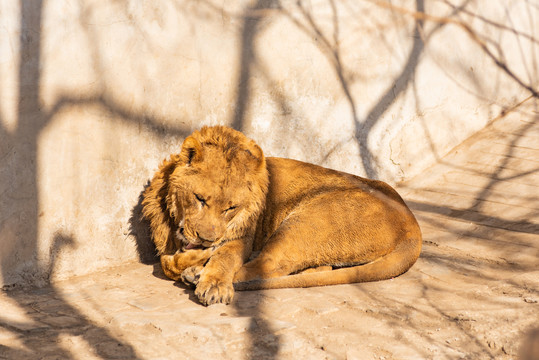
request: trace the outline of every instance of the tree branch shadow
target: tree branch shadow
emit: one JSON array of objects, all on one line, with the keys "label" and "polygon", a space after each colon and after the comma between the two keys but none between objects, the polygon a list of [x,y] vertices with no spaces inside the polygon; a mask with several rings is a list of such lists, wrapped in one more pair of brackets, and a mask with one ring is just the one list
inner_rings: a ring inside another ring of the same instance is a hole
[{"label": "tree branch shadow", "polygon": [[[66,337],[79,339],[89,346],[89,351],[94,355],[104,359],[113,359],[117,358],[134,359],[139,358],[134,348],[128,343],[114,335],[107,329],[94,323],[72,305],[53,284],[43,288],[35,288],[28,290],[21,290],[17,289],[3,292],[7,297],[16,302],[29,318],[23,324],[4,319],[0,316],[0,328],[14,334],[23,343],[20,347],[0,345],[2,358],[16,359],[53,358],[71,359],[75,357],[74,350],[68,344],[63,342]],[[54,268],[54,254],[59,253],[65,247],[72,247],[75,241],[71,236],[63,234],[56,234],[51,249],[52,255],[51,267]]]},{"label": "tree branch shadow", "polygon": [[[487,286],[487,290],[464,292],[460,295],[476,302],[480,299],[485,304],[494,305],[503,309],[506,305],[504,297],[513,296],[525,299],[527,294],[535,298],[539,290],[524,279],[537,271],[537,257],[536,236],[539,232],[539,208],[537,204],[537,196],[532,189],[533,178],[539,173],[539,169],[530,162],[526,168],[519,169],[516,165],[520,159],[516,149],[531,151],[526,147],[519,147],[519,142],[526,136],[532,139],[531,130],[537,135],[537,101],[529,103],[529,111],[509,119],[501,117],[439,161],[447,169],[458,168],[463,179],[480,172],[486,180],[484,184],[469,194],[469,205],[461,206],[450,202],[451,197],[463,192],[462,185],[448,180],[443,172],[431,179],[432,187],[440,194],[449,194],[444,204],[435,198],[430,201],[414,200],[415,193],[431,194],[429,188],[417,186],[407,202],[418,217],[424,233],[424,245],[420,259],[423,265],[434,272],[448,270],[450,274],[445,274],[443,278],[448,284],[438,283],[441,287],[454,286],[462,283]],[[479,339],[473,326],[468,326],[460,319],[454,319],[450,309],[436,303],[436,284],[425,285],[423,299],[429,299],[429,306],[449,322],[458,327],[460,333],[481,353],[495,359],[501,345],[496,339],[498,351],[483,339]],[[537,343],[537,331],[532,329],[527,333],[523,327],[527,322],[516,321],[513,334],[498,334],[506,346],[523,339],[520,356],[524,359]],[[508,204],[495,199],[501,192],[510,191],[515,180],[529,187],[530,192],[522,192],[512,197],[518,198],[513,202],[520,210],[516,216],[504,210]],[[504,153],[493,154],[488,163],[481,157],[473,160],[483,147],[487,149],[492,145],[491,136],[499,136],[500,144],[504,144]],[[482,320],[491,323],[491,327],[496,327],[496,318]],[[511,175],[502,176],[505,169],[510,169]],[[460,276],[462,280],[455,280],[452,274]],[[501,289],[496,291],[491,285]]]},{"label": "tree branch shadow", "polygon": [[[251,16],[251,14],[280,6],[279,0],[259,0],[252,6],[247,6],[242,17],[243,24],[239,49],[239,77],[237,81],[237,94],[234,118],[231,123],[232,127],[241,132],[244,128],[252,89],[251,82],[252,71],[256,65],[256,56],[255,40],[258,33],[264,25],[262,21],[264,17],[258,16]],[[233,303],[239,316],[243,316],[247,315],[251,318],[249,326],[247,330],[249,335],[249,343],[247,347],[247,357],[251,359],[258,359],[262,353],[266,359],[276,359],[280,346],[280,336],[275,334],[270,327],[267,321],[261,315],[260,304],[255,304],[246,314],[236,301]],[[271,342],[272,346],[267,346],[258,340],[269,337],[273,338]],[[240,295],[236,293],[236,298]]]},{"label": "tree branch shadow", "polygon": [[[370,110],[362,123],[359,122],[359,119],[355,119],[356,132],[355,136],[361,148],[361,159],[368,177],[371,178],[376,178],[377,172],[374,166],[375,160],[373,155],[368,146],[368,138],[373,128],[402,92],[406,90],[410,82],[414,78],[416,69],[419,64],[421,55],[425,45],[420,33],[423,23],[422,19],[417,19],[414,28],[412,46],[406,63],[403,67],[401,72],[395,79],[391,85]],[[416,12],[424,12],[425,9],[424,0],[415,0]]]}]

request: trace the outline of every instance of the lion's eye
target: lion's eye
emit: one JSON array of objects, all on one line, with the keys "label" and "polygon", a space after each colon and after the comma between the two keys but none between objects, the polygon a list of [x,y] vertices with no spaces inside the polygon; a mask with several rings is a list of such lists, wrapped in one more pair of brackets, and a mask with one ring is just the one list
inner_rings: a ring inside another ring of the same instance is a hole
[{"label": "lion's eye", "polygon": [[226,213],[230,212],[236,209],[238,207],[236,206],[231,206],[225,210],[225,214]]},{"label": "lion's eye", "polygon": [[206,200],[201,196],[195,193],[194,196],[195,194],[196,199],[200,202],[202,206],[206,205]]}]

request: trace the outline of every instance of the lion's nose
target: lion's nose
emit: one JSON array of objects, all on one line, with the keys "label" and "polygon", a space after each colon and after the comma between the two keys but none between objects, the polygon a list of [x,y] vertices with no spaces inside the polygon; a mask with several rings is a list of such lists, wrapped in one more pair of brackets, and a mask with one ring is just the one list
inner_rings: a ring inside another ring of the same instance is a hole
[{"label": "lion's nose", "polygon": [[198,237],[202,240],[210,241],[212,242],[219,238],[219,231],[217,226],[213,225],[209,225],[198,229]]}]

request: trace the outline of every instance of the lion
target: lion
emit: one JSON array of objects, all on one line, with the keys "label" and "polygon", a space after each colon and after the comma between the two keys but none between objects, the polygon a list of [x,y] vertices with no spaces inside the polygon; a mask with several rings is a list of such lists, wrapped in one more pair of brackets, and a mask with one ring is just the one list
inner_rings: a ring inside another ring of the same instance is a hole
[{"label": "lion", "polygon": [[235,291],[280,288],[323,286],[383,280],[399,276],[408,270],[420,256],[422,240],[420,228],[414,216],[398,193],[386,183],[291,159],[266,157],[258,145],[239,131],[223,126],[201,128],[186,138],[179,153],[165,159],[143,194],[143,215],[149,220],[151,232],[164,274],[170,279],[183,281],[195,286],[195,293],[202,304],[231,303]]}]

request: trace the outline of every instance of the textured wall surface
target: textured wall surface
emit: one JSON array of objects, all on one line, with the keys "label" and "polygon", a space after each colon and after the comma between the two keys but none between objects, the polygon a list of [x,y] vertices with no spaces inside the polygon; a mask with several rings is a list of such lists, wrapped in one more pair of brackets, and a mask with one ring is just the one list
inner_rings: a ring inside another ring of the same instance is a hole
[{"label": "textured wall surface", "polygon": [[524,0],[433,1],[429,0],[401,1],[397,8],[384,1],[350,0],[288,1],[214,1],[64,0],[32,1],[2,0],[0,10],[0,284],[38,284],[116,264],[148,255],[146,225],[139,220],[139,195],[162,159],[178,148],[187,134],[205,124],[227,124],[243,131],[259,143],[267,155],[290,157],[394,183],[415,176],[495,117],[532,95],[538,84],[538,8]]}]

